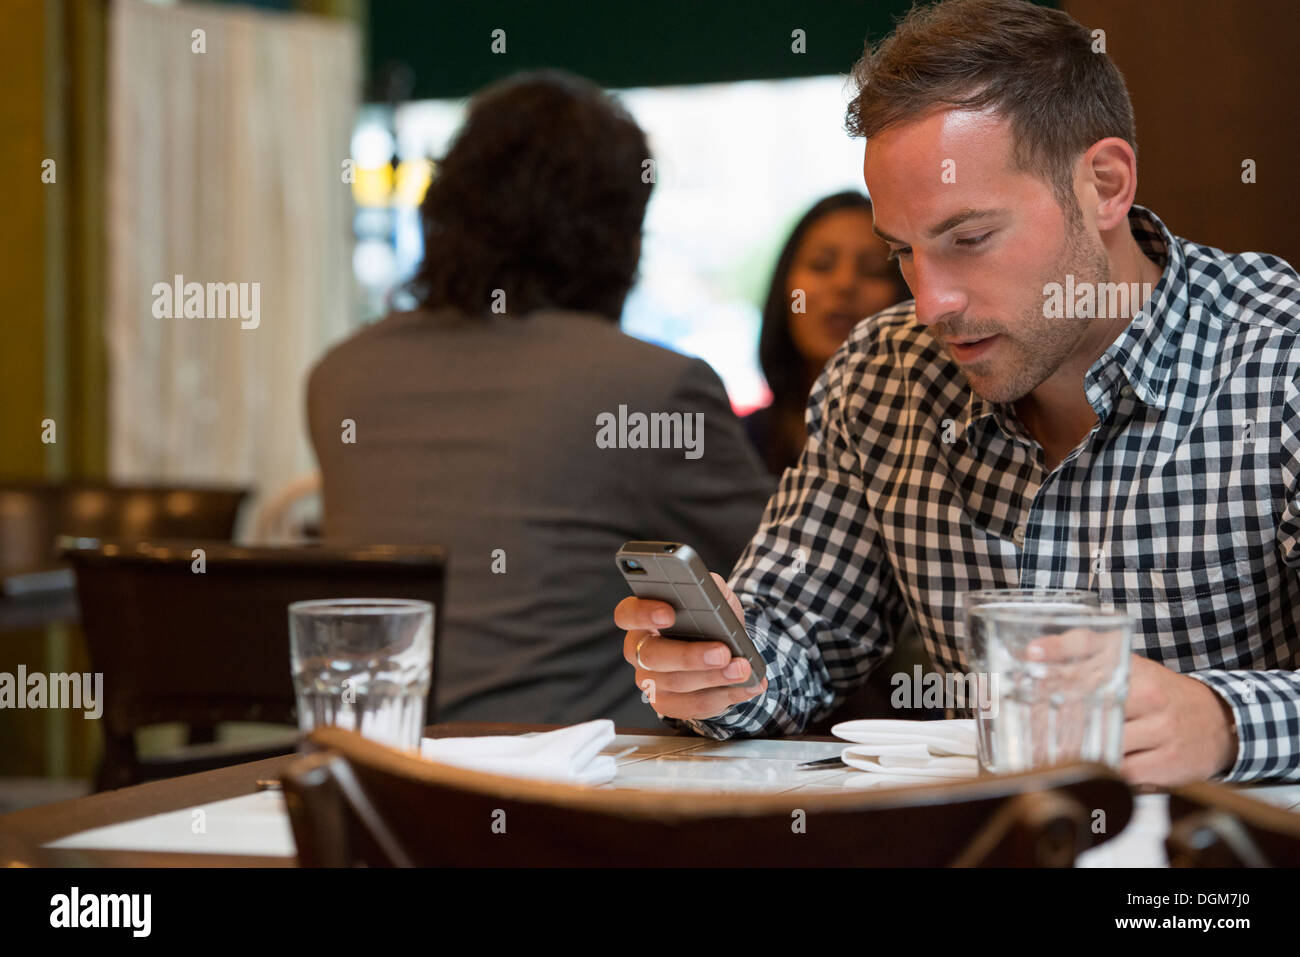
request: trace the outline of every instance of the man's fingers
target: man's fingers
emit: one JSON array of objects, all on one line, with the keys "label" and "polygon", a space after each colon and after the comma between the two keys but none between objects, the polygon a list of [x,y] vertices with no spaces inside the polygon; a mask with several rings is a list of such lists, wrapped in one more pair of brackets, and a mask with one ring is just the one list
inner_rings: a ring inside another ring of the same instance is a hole
[{"label": "man's fingers", "polygon": [[[726,667],[733,657],[726,644],[714,641],[686,641],[664,637],[652,632],[632,631],[625,638],[624,657],[631,663],[652,672],[677,672],[704,671]],[[637,649],[640,645],[640,662],[637,661]]]},{"label": "man's fingers", "polygon": [[725,688],[748,681],[751,675],[750,665],[742,659],[736,659],[724,669],[715,669],[704,671],[677,671],[663,672],[638,669],[635,676],[637,686],[644,691],[646,681],[652,681],[657,694],[665,692],[681,694],[717,688]]},{"label": "man's fingers", "polygon": [[1133,785],[1152,785],[1158,787],[1174,787],[1204,779],[1193,773],[1189,773],[1184,762],[1179,760],[1173,749],[1166,747],[1139,751],[1123,758],[1120,770],[1122,775]]},{"label": "man's fingers", "polygon": [[738,598],[732,591],[724,578],[715,572],[711,573],[712,577],[717,584],[723,596],[740,622],[744,622],[744,613],[743,608]]},{"label": "man's fingers", "polygon": [[1130,755],[1126,755],[1121,764],[1120,771],[1123,777],[1132,784],[1153,784],[1157,782],[1153,779],[1159,776],[1160,764],[1157,751],[1151,750],[1143,750]]},{"label": "man's fingers", "polygon": [[1168,729],[1163,722],[1159,720],[1157,715],[1147,715],[1140,718],[1128,720],[1124,723],[1123,738],[1123,751],[1127,755],[1150,750],[1159,746],[1168,736]]},{"label": "man's fingers", "polygon": [[1045,630],[1042,637],[1030,642],[1024,656],[1031,661],[1058,662],[1071,662],[1104,656],[1115,641],[1122,637],[1122,632],[1114,630],[1097,630],[1086,628],[1074,628],[1058,633],[1051,633]]},{"label": "man's fingers", "polygon": [[1159,712],[1167,706],[1168,700],[1159,679],[1164,666],[1135,654],[1130,659],[1130,669],[1129,690],[1125,705],[1126,720],[1131,720]]},{"label": "man's fingers", "polygon": [[[766,691],[768,684],[766,679],[757,686],[750,688],[739,687],[710,689],[687,693],[660,692],[656,687],[651,703],[655,711],[664,716],[681,719],[708,719],[722,714],[734,705],[752,698]],[[648,697],[650,690],[643,688]]]},{"label": "man's fingers", "polygon": [[670,627],[675,621],[675,612],[671,605],[664,602],[634,597],[629,597],[622,600],[616,607],[614,614],[614,620],[617,626],[625,630],[643,630],[650,631]]},{"label": "man's fingers", "polygon": [[[746,688],[753,676],[749,661],[733,656],[727,645],[719,641],[686,641],[661,635],[659,630],[669,628],[676,618],[672,607],[662,602],[631,597],[619,602],[613,617],[619,627],[625,629],[624,658],[636,668],[635,683],[656,712],[665,717],[681,719],[708,719],[722,714],[735,705],[764,693],[768,686],[767,680]],[[713,577],[721,593],[737,617],[743,620],[743,608],[724,580],[714,572]]]}]

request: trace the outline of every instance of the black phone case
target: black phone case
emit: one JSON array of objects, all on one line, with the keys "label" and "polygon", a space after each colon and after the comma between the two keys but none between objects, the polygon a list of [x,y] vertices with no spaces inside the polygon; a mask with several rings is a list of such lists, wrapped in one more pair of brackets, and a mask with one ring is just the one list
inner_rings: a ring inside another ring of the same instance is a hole
[{"label": "black phone case", "polygon": [[[616,564],[636,597],[663,601],[676,609],[676,622],[671,628],[661,630],[662,635],[682,640],[712,640],[725,642],[735,656],[745,658],[751,664],[751,680],[741,687],[750,687],[766,678],[765,663],[701,560],[694,550],[679,543],[651,542],[629,542],[622,547],[615,558]],[[623,563],[628,560],[636,561],[645,569],[645,574],[630,573]]]}]

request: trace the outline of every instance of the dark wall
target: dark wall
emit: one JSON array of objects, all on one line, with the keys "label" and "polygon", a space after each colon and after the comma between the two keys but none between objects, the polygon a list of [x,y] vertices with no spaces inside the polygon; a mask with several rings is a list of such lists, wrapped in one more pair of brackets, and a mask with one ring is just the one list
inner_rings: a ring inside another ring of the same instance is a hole
[{"label": "dark wall", "polygon": [[[1177,235],[1228,250],[1270,252],[1300,265],[1300,182],[1296,164],[1300,156],[1300,59],[1300,4],[1293,0],[1080,0],[1068,0],[1061,6],[1088,27],[1105,29],[1108,52],[1125,75],[1136,113],[1139,154],[1138,202],[1154,210]],[[1242,183],[1242,161],[1255,159],[1257,183]]]},{"label": "dark wall", "polygon": [[[462,0],[371,0],[369,12],[369,68],[373,79],[370,99],[385,99],[382,77],[392,64],[408,65],[414,82],[411,98],[461,97],[491,81],[519,70],[547,66],[561,67],[613,88],[847,73],[861,53],[865,36],[882,37],[911,5],[910,0],[662,0],[501,0],[469,3]],[[791,31],[799,27],[807,32],[806,54],[791,53]],[[492,30],[506,30],[506,54],[493,54],[490,49]]]}]

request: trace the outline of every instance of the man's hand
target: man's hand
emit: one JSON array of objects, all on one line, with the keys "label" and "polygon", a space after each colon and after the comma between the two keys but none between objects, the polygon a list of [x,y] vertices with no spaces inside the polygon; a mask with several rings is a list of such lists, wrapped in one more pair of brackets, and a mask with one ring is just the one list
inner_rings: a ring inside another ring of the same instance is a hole
[{"label": "man's hand", "polygon": [[[742,658],[734,657],[724,643],[716,641],[685,641],[660,636],[658,629],[671,627],[675,619],[674,609],[665,602],[629,597],[616,606],[614,618],[617,625],[627,630],[624,645],[624,658],[636,668],[635,681],[657,713],[665,717],[684,719],[705,719],[718,716],[735,704],[755,697],[767,689],[766,679],[754,687],[738,687],[749,680],[751,673],[749,662]],[[713,573],[721,592],[740,621],[744,621],[743,608],[722,577]],[[638,646],[641,661],[637,665]]]},{"label": "man's hand", "polygon": [[1130,686],[1126,707],[1122,772],[1132,783],[1171,787],[1207,779],[1230,768],[1236,758],[1237,748],[1232,715],[1225,701],[1208,686],[1197,680],[1175,672],[1135,653],[1131,661]]}]

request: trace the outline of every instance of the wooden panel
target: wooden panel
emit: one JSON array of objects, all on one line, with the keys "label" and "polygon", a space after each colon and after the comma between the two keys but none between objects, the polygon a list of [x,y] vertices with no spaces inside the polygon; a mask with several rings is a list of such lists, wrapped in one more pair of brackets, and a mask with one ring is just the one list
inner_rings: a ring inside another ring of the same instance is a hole
[{"label": "wooden panel", "polygon": [[[1300,61],[1294,50],[1300,29],[1300,6],[1293,0],[1244,0],[1230,4],[1217,0],[1066,0],[1061,7],[1090,29],[1105,29],[1108,52],[1125,76],[1136,113],[1139,155],[1138,203],[1151,208],[1176,235],[1231,251],[1256,251],[1279,255],[1293,265],[1300,263],[1300,232],[1294,219],[1300,204],[1300,182],[1293,167],[1300,150],[1300,126],[1295,122],[1300,91]],[[1242,183],[1242,161],[1255,159],[1257,183]]]}]

